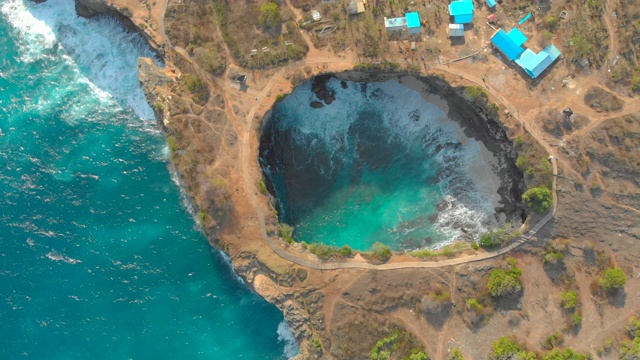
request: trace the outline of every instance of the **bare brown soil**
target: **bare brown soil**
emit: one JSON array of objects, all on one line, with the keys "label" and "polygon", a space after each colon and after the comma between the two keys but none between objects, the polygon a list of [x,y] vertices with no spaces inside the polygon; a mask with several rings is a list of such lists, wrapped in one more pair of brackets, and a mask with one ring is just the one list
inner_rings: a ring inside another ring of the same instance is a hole
[{"label": "bare brown soil", "polygon": [[[160,0],[152,3],[127,0],[107,0],[118,9],[128,8],[135,23],[165,49],[168,67],[164,72],[169,80],[146,91],[165,127],[173,147],[173,160],[194,203],[202,212],[201,220],[211,241],[231,255],[236,270],[257,292],[281,308],[301,345],[301,358],[365,359],[375,343],[395,328],[408,332],[407,344],[419,343],[430,357],[445,360],[452,349],[458,347],[467,359],[486,359],[493,339],[510,334],[532,351],[543,353],[544,339],[555,330],[564,333],[564,345],[597,356],[597,350],[607,338],[620,339],[629,317],[640,310],[640,254],[640,194],[638,153],[640,101],[629,92],[612,90],[622,103],[622,107],[602,114],[583,102],[586,92],[593,87],[604,87],[609,80],[607,69],[582,68],[563,60],[534,82],[487,46],[493,30],[478,20],[463,44],[452,44],[445,36],[444,24],[438,27],[435,10],[430,36],[417,43],[417,51],[410,51],[408,40],[384,42],[384,58],[427,74],[441,74],[454,86],[480,86],[488,92],[491,101],[498,104],[502,122],[512,139],[521,136],[532,164],[552,154],[557,157],[557,209],[552,218],[528,242],[505,255],[515,257],[522,272],[524,291],[514,298],[494,299],[488,293],[486,282],[489,271],[503,262],[503,258],[468,263],[464,260],[435,264],[435,268],[317,270],[284,259],[283,252],[317,265],[321,263],[315,256],[276,238],[277,220],[267,198],[257,190],[261,173],[257,161],[257,131],[264,114],[271,108],[277,94],[289,93],[299,80],[319,73],[349,70],[363,58],[357,43],[336,53],[331,43],[317,48],[307,32],[300,33],[310,49],[304,59],[268,70],[250,70],[239,67],[229,56],[224,74],[214,78],[187,48],[193,34],[164,19],[164,13],[182,4],[177,0]],[[623,268],[629,277],[623,292],[606,298],[594,291],[593,283],[609,263]],[[577,290],[583,325],[575,327],[567,326],[570,315],[560,308],[560,293],[569,289]],[[547,245],[556,238],[568,243],[561,266],[550,267],[541,261]],[[208,96],[203,100],[185,81],[186,74],[199,76]],[[318,2],[293,0],[282,3],[298,21],[307,14],[295,7]],[[500,22],[506,25],[520,17],[516,9],[498,13]],[[560,111],[569,105],[575,113],[572,127],[565,127]],[[610,33],[617,22],[610,11],[602,14],[603,27]],[[484,307],[483,312],[472,311],[465,301],[476,298]],[[562,38],[570,29],[561,28],[553,42],[562,49]],[[626,48],[615,36],[607,47],[618,50]],[[238,73],[249,77],[244,87],[233,81]],[[527,33],[539,34],[534,22],[522,26]],[[489,13],[482,7],[476,16],[480,20]],[[389,265],[408,260],[394,256]],[[364,31],[352,33],[351,39],[360,39]],[[616,359],[615,350],[600,357]],[[215,43],[220,36],[213,32],[210,39]],[[365,264],[361,256],[349,261]],[[463,61],[447,62],[476,53]],[[219,54],[228,54],[223,45]],[[277,244],[278,253],[268,244]]]}]

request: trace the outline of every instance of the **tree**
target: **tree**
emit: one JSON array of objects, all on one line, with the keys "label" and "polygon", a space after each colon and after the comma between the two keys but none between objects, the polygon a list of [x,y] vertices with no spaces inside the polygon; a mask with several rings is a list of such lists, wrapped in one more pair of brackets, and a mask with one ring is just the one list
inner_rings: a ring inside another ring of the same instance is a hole
[{"label": "tree", "polygon": [[578,301],[577,296],[577,292],[573,290],[563,292],[561,296],[561,305],[563,309],[568,310],[572,310],[576,308],[577,306]]},{"label": "tree", "polygon": [[515,259],[510,258],[507,260],[508,266],[506,269],[494,269],[489,273],[488,288],[491,295],[495,297],[514,294],[522,290],[522,284],[519,278],[523,271],[515,266]]},{"label": "tree", "polygon": [[612,268],[604,271],[604,272],[599,282],[601,288],[606,291],[610,291],[618,289],[622,287],[626,284],[627,279],[626,275],[622,269],[618,268]]},{"label": "tree", "polygon": [[501,337],[493,343],[489,357],[492,360],[524,360],[537,359],[535,353],[528,353],[522,349],[519,345],[509,338],[505,337]]},{"label": "tree", "polygon": [[556,348],[554,348],[541,359],[546,360],[586,360],[591,358],[587,355],[576,352],[570,348],[564,350],[560,350]]},{"label": "tree", "polygon": [[552,208],[553,204],[553,199],[552,194],[550,189],[544,186],[539,186],[528,190],[523,194],[522,198],[526,206],[527,206],[539,213],[544,213],[548,211]]},{"label": "tree", "polygon": [[279,8],[277,4],[273,2],[268,2],[262,5],[260,9],[259,22],[262,27],[268,29],[273,29],[276,25],[280,23],[280,15]]}]

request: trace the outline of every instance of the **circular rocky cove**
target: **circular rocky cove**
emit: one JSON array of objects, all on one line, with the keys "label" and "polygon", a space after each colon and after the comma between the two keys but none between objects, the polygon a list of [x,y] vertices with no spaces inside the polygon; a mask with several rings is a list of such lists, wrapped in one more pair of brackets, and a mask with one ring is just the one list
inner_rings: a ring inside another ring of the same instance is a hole
[{"label": "circular rocky cove", "polygon": [[475,240],[483,232],[507,222],[520,222],[524,214],[514,199],[519,199],[522,189],[522,174],[513,164],[513,151],[504,131],[494,121],[486,121],[478,115],[448,87],[433,86],[427,80],[410,77],[396,78],[381,82],[369,82],[341,80],[331,75],[322,75],[302,84],[275,106],[266,119],[261,134],[259,156],[267,188],[275,199],[280,221],[295,227],[294,237],[297,241],[316,242],[339,246],[348,245],[355,249],[366,250],[375,242],[381,242],[397,250],[405,250],[440,246],[458,239]]}]

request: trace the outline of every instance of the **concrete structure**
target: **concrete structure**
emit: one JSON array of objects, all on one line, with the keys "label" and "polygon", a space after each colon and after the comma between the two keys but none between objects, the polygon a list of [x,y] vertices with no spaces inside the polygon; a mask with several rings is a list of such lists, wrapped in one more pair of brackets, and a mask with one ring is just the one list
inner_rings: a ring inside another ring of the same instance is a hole
[{"label": "concrete structure", "polygon": [[542,73],[557,59],[560,57],[561,53],[553,44],[550,44],[537,54],[530,49],[526,49],[519,58],[514,61],[524,69],[527,74],[533,78],[537,78]]},{"label": "concrete structure", "polygon": [[491,41],[508,59],[513,61],[517,59],[525,50],[522,46],[527,40],[526,36],[519,30],[515,28],[508,33],[501,29],[492,36]]},{"label": "concrete structure", "polygon": [[356,15],[365,12],[365,9],[363,1],[359,0],[360,1],[352,1],[349,6],[348,10],[350,15]]},{"label": "concrete structure", "polygon": [[472,0],[458,0],[452,2],[449,6],[449,10],[450,14],[453,18],[453,22],[457,24],[471,23],[473,19],[474,6]]},{"label": "concrete structure", "polygon": [[462,24],[449,24],[449,29],[448,36],[451,37],[463,37],[464,35],[464,25]]},{"label": "concrete structure", "polygon": [[410,13],[406,13],[404,17],[392,18],[384,18],[385,24],[385,28],[389,31],[398,31],[407,29],[410,34],[421,34],[421,25],[418,12],[412,12]]},{"label": "concrete structure", "polygon": [[384,20],[387,31],[398,31],[402,30],[407,29],[407,21],[406,17],[390,18],[386,18],[385,16]]},{"label": "concrete structure", "polygon": [[421,32],[421,25],[419,16],[418,12],[412,12],[410,13],[406,13],[405,16],[407,23],[408,30],[410,34],[420,34]]}]

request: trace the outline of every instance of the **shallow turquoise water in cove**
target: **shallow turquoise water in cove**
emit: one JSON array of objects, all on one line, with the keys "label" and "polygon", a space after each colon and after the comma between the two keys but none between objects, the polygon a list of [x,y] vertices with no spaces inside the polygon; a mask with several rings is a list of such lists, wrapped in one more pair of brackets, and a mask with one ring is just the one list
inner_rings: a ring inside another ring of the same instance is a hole
[{"label": "shallow turquoise water in cove", "polygon": [[123,32],[111,19],[89,21],[74,17],[73,0],[51,0],[39,6],[19,0],[0,0],[0,190],[3,195],[0,201],[0,359],[30,358],[39,359],[194,359],[279,359],[297,352],[281,313],[238,281],[224,258],[210,247],[196,226],[167,167],[167,152],[162,134],[158,131],[135,77],[137,55],[151,56],[136,37]]},{"label": "shallow turquoise water in cove", "polygon": [[276,198],[280,220],[295,227],[294,239],[311,243],[321,243],[338,246],[347,245],[359,250],[367,250],[377,241],[398,250],[440,246],[470,234],[481,234],[495,222],[495,194],[485,189],[493,189],[494,179],[473,169],[490,166],[484,162],[480,142],[462,135],[458,127],[439,107],[423,98],[421,94],[397,81],[360,83],[333,79],[326,82],[326,91],[335,95],[335,100],[318,108],[310,106],[318,98],[312,89],[315,79],[302,84],[276,106],[263,128],[260,147],[260,160],[269,189]]}]

